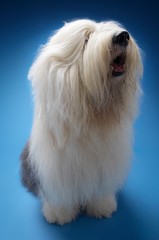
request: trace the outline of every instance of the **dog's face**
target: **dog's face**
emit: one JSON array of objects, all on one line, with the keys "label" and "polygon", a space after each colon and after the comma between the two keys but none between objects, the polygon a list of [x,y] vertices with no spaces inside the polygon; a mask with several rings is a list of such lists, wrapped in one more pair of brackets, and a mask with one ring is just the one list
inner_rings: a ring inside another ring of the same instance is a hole
[{"label": "dog's face", "polygon": [[69,99],[73,100],[74,108],[82,112],[86,109],[88,105],[100,112],[104,108],[107,112],[111,111],[118,112],[133,100],[133,98],[139,88],[139,79],[142,72],[142,66],[139,48],[130,34],[130,33],[117,23],[112,21],[99,23],[88,20],[78,20],[73,22],[65,24],[49,41],[40,54],[39,58],[35,63],[35,67],[31,73],[31,78],[34,78],[35,68],[45,70],[45,80],[47,77],[49,87],[46,86],[49,92],[49,96],[54,95],[51,91],[55,91],[58,85],[59,89],[56,90],[61,94],[65,105],[70,106]]},{"label": "dog's face", "polygon": [[101,106],[105,102],[109,102],[111,98],[115,98],[116,95],[117,99],[121,93],[122,88],[131,85],[132,90],[135,91],[137,87],[138,82],[138,78],[141,73],[142,69],[140,54],[138,47],[131,35],[122,27],[118,24],[114,22],[104,22],[96,25],[96,29],[90,34],[86,43],[83,56],[84,68],[84,74],[86,78],[85,83],[90,92],[90,94],[96,98],[98,102],[101,102]]}]

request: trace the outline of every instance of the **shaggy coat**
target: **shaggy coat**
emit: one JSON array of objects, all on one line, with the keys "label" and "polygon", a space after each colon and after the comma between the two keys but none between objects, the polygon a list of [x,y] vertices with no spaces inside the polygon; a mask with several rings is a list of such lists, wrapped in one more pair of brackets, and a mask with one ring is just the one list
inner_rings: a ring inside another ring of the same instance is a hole
[{"label": "shaggy coat", "polygon": [[90,20],[78,20],[66,24],[51,37],[47,43],[40,50],[37,57],[30,70],[29,75],[32,85],[34,100],[34,117],[31,135],[22,155],[22,182],[32,192],[41,198],[43,206],[43,214],[49,222],[63,224],[75,219],[81,208],[89,215],[99,217],[109,217],[116,209],[116,194],[120,189],[124,182],[129,169],[132,152],[132,142],[133,136],[132,125],[138,111],[138,102],[141,91],[140,86],[140,78],[142,74],[142,65],[140,51],[133,37],[118,23],[112,21],[96,23]]}]

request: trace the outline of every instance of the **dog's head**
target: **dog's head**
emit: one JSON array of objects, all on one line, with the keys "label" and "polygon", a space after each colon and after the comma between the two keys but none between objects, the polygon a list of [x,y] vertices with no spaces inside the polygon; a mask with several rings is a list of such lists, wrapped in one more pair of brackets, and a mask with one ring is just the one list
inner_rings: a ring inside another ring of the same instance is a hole
[{"label": "dog's head", "polygon": [[139,48],[129,32],[123,28],[120,24],[112,21],[98,23],[88,20],[78,20],[66,24],[50,38],[48,42],[42,49],[30,72],[30,77],[33,81],[33,85],[35,89],[35,93],[39,91],[41,95],[45,95],[45,100],[50,102],[46,105],[51,107],[53,102],[57,101],[62,112],[72,112],[74,116],[87,115],[92,116],[102,112],[114,118],[118,118],[121,111],[127,111],[131,116],[135,108],[135,100],[140,88],[139,80],[142,73],[142,66]]}]

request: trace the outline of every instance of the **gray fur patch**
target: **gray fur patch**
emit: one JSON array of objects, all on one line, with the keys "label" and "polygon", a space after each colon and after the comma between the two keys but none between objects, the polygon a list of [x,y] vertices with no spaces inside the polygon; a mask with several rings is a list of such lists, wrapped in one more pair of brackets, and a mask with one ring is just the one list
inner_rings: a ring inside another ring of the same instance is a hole
[{"label": "gray fur patch", "polygon": [[23,150],[20,158],[21,160],[21,179],[22,183],[28,190],[28,191],[32,192],[35,196],[38,196],[39,192],[40,185],[40,181],[39,181],[35,167],[31,164],[29,150],[29,141],[25,146]]}]

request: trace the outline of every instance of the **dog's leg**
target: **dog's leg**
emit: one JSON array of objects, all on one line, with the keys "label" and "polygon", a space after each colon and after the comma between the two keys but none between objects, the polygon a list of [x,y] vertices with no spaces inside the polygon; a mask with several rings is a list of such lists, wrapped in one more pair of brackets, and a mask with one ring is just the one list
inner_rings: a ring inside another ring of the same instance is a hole
[{"label": "dog's leg", "polygon": [[107,217],[105,218],[110,218],[113,212],[115,212],[117,208],[117,204],[116,200],[115,195],[111,194],[106,196],[101,199],[96,198],[94,199],[86,205],[86,212],[89,216],[93,216],[98,218]]},{"label": "dog's leg", "polygon": [[46,219],[49,223],[56,223],[62,225],[66,223],[68,223],[75,219],[78,213],[78,207],[67,208],[61,207],[53,207],[49,204],[47,200],[44,200],[43,203],[43,214]]}]

